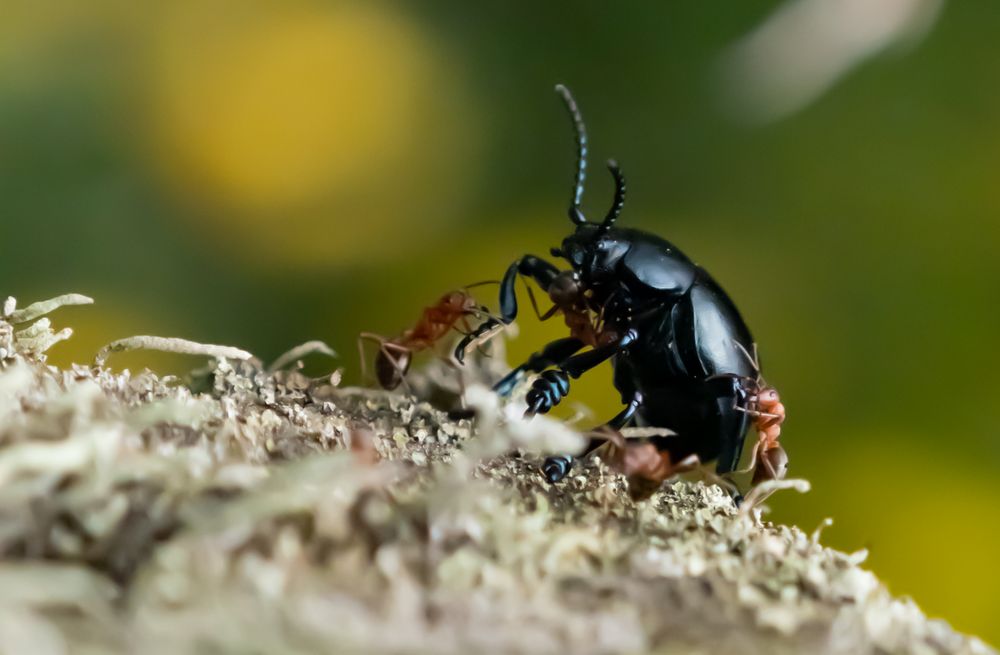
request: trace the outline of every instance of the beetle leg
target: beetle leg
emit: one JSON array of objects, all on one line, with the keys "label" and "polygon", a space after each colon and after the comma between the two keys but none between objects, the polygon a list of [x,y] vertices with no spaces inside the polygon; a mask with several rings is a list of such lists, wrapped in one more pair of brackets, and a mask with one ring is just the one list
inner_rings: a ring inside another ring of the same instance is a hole
[{"label": "beetle leg", "polygon": [[520,380],[527,373],[534,373],[542,371],[549,367],[559,365],[568,359],[584,346],[583,342],[573,337],[567,337],[551,342],[540,351],[532,355],[521,365],[511,371],[494,386],[494,391],[503,396],[509,395]]},{"label": "beetle leg", "polygon": [[[546,458],[542,466],[543,474],[550,483],[558,482],[566,476],[571,468],[574,458],[568,455],[557,455]],[[637,390],[626,407],[603,426],[599,426],[595,431],[605,427],[618,431],[632,421],[637,410],[643,401],[643,395]],[[602,438],[591,438],[582,455],[589,454],[608,441]]]},{"label": "beetle leg", "polygon": [[634,328],[630,328],[618,341],[598,347],[584,353],[570,357],[535,381],[527,393],[525,399],[528,405],[528,409],[525,414],[526,417],[538,413],[546,413],[558,404],[568,393],[570,377],[575,378],[610,358],[636,340],[638,333]]},{"label": "beetle leg", "polygon": [[597,366],[612,357],[632,343],[638,338],[638,333],[634,328],[630,328],[618,341],[604,345],[568,359],[561,367],[571,378],[577,378],[587,371]]},{"label": "beetle leg", "polygon": [[559,403],[569,392],[569,379],[561,369],[556,368],[544,371],[539,378],[535,380],[525,398],[528,405],[524,415],[526,419],[537,413],[546,413]]},{"label": "beetle leg", "polygon": [[615,430],[619,430],[625,427],[633,419],[636,412],[643,402],[644,398],[642,392],[636,391],[627,406],[617,415],[609,421],[606,425]]},{"label": "beetle leg", "polygon": [[516,281],[519,276],[531,277],[542,289],[547,291],[552,281],[559,273],[559,269],[547,261],[533,255],[526,255],[509,266],[500,284],[499,298],[500,314],[499,318],[491,318],[479,327],[476,331],[462,339],[456,348],[454,355],[456,360],[461,364],[464,360],[465,353],[470,344],[476,341],[502,324],[506,325],[511,323],[516,318],[518,310],[515,286]]},{"label": "beetle leg", "polygon": [[508,324],[513,321],[517,314],[517,302],[515,290],[515,283],[518,275],[532,278],[543,290],[547,291],[552,281],[559,273],[559,269],[547,261],[533,255],[526,255],[509,267],[501,283],[500,294],[500,308],[503,321]]}]

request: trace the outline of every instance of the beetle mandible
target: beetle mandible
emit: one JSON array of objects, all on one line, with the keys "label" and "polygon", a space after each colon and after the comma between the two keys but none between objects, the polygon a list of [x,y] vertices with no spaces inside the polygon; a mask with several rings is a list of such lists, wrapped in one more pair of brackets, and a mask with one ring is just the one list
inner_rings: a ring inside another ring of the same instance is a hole
[{"label": "beetle mandible", "polygon": [[[587,222],[581,207],[585,178],[588,143],[584,122],[573,96],[564,85],[556,85],[575,127],[577,157],[569,210],[575,229],[551,255],[566,260],[571,268],[565,272],[538,256],[526,255],[511,264],[501,282],[499,296],[500,316],[487,321],[457,345],[455,356],[461,362],[468,345],[516,318],[518,307],[514,284],[520,275],[530,279],[556,298],[558,288],[578,289],[588,311],[600,316],[603,329],[614,338],[587,343],[579,334],[551,342],[505,376],[493,387],[500,395],[509,395],[525,374],[540,373],[527,392],[528,414],[548,412],[567,395],[571,380],[610,359],[614,369],[614,383],[626,407],[606,424],[614,430],[630,424],[667,428],[675,434],[649,440],[675,463],[695,454],[702,462],[717,460],[717,474],[735,471],[751,419],[754,384],[761,371],[745,354],[754,349],[754,339],[735,305],[712,276],[669,242],[644,230],[615,227],[625,201],[625,181],[617,162],[607,162],[616,185],[612,205],[601,223]],[[553,483],[565,477],[573,460],[567,456],[553,456],[544,461],[544,475]]]}]

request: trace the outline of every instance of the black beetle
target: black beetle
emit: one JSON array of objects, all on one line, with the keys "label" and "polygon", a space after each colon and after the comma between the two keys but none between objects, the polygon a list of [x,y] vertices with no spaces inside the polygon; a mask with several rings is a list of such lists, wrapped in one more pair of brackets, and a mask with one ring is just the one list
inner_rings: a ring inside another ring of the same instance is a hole
[{"label": "black beetle", "polygon": [[[588,343],[578,335],[554,341],[512,371],[493,388],[507,396],[526,373],[541,373],[527,393],[528,413],[547,413],[569,393],[569,381],[610,358],[614,368],[614,383],[627,407],[606,424],[615,430],[630,424],[667,428],[677,434],[650,439],[676,463],[693,454],[703,461],[716,460],[719,475],[734,471],[741,456],[744,438],[752,419],[757,363],[745,354],[755,349],[751,333],[731,299],[711,276],[668,241],[642,230],[614,227],[624,203],[625,181],[615,161],[607,162],[617,186],[612,206],[602,223],[587,222],[581,210],[587,158],[587,138],[582,116],[568,88],[557,86],[576,128],[577,164],[568,216],[577,227],[551,254],[569,261],[571,271],[561,271],[546,260],[526,254],[508,267],[499,291],[500,318],[489,320],[460,342],[454,355],[461,362],[468,346],[501,324],[511,323],[518,313],[515,284],[518,275],[530,278],[555,298],[557,285],[580,290],[589,311],[601,316],[602,332],[614,338]],[[548,457],[543,470],[552,483],[567,475],[572,460],[567,456]],[[587,344],[593,348],[578,354]]]}]

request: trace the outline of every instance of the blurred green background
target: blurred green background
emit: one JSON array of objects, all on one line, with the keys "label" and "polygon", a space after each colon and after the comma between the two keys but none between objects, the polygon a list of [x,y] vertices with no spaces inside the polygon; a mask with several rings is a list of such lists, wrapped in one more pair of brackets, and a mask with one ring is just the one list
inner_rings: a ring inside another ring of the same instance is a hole
[{"label": "blurred green background", "polygon": [[[759,341],[768,379],[780,389],[790,414],[783,437],[795,474],[813,481],[811,494],[775,496],[773,517],[812,530],[825,517],[835,517],[824,541],[843,550],[870,549],[869,565],[896,593],[912,595],[926,611],[998,644],[998,410],[1000,345],[1000,49],[1000,3],[927,0],[840,3],[849,12],[825,41],[794,21],[828,0],[803,0],[775,15],[779,2],[609,3],[403,3],[0,0],[0,291],[28,301],[75,290],[97,298],[97,307],[65,310],[55,321],[76,327],[76,337],[54,352],[57,363],[88,360],[103,342],[141,332],[242,346],[268,358],[305,339],[324,338],[342,353],[348,379],[357,379],[356,334],[364,329],[394,335],[446,290],[501,275],[509,261],[526,252],[544,254],[571,228],[564,216],[573,156],[570,126],[551,87],[561,80],[573,89],[589,122],[594,156],[586,206],[603,213],[612,190],[599,162],[615,155],[628,175],[630,192],[622,223],[662,233],[714,273],[735,299]],[[618,410],[607,369],[576,385],[574,396],[601,418]],[[524,317],[511,356],[522,357],[561,330]],[[192,365],[144,354],[121,357],[115,364],[180,369]]]}]

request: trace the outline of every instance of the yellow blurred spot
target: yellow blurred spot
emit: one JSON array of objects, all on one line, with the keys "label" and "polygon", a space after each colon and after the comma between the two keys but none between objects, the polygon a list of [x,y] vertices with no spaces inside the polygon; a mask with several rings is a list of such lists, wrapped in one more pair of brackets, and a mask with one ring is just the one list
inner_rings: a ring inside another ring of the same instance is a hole
[{"label": "yellow blurred spot", "polygon": [[[943,455],[940,449],[926,446],[935,442],[921,434],[874,433],[852,436],[850,447],[841,447],[823,457],[822,466],[808,476],[813,483],[813,492],[800,499],[774,499],[777,520],[792,520],[808,530],[817,524],[816,507],[834,517],[834,526],[824,534],[824,543],[846,550],[868,547],[871,553],[866,565],[878,575],[895,595],[911,595],[928,615],[946,619],[958,628],[993,642],[1000,640],[1000,632],[994,618],[1000,609],[994,591],[1000,583],[1000,569],[996,565],[996,544],[1000,537],[1000,527],[996,485],[992,483],[992,470],[963,455]],[[828,448],[838,440],[832,435],[813,435],[813,444],[799,444],[799,449],[814,446]],[[786,443],[793,459],[796,451]],[[801,453],[806,460],[813,454]]]},{"label": "yellow blurred spot", "polygon": [[77,0],[45,0],[41,2],[29,0],[1,0],[0,5],[0,71],[33,80],[40,75],[40,69],[73,57],[75,45],[83,38],[109,41],[135,25],[136,16],[142,9],[141,4],[122,0],[91,0],[83,4]]},{"label": "yellow blurred spot", "polygon": [[185,197],[200,221],[229,239],[249,244],[255,253],[294,264],[383,255],[420,239],[427,231],[412,219],[441,220],[435,204],[458,198],[453,178],[467,162],[460,161],[464,135],[460,123],[442,114],[451,93],[445,65],[423,33],[404,14],[368,3],[338,3],[332,6],[304,3],[231,5],[224,14],[210,14],[198,3],[173,10],[158,39],[150,93],[154,155],[177,191]]}]

